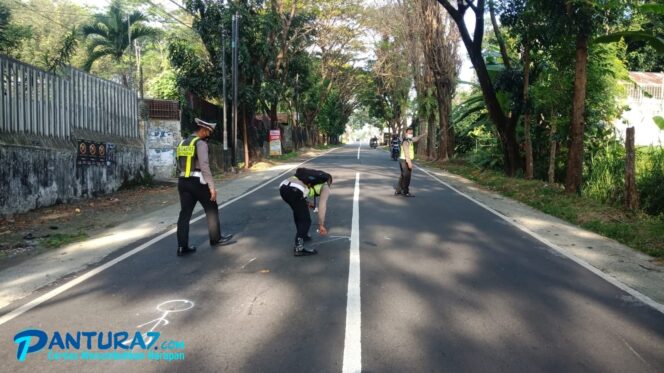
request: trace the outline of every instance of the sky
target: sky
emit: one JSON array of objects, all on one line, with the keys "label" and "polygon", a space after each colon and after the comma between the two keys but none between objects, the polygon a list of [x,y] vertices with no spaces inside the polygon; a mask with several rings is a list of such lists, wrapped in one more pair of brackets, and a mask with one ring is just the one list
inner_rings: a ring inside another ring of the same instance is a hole
[{"label": "sky", "polygon": [[[459,50],[462,56],[462,66],[460,72],[459,79],[465,81],[476,81],[475,73],[468,55],[466,51],[465,46],[461,43]],[[472,35],[475,25],[475,20],[473,11],[468,11],[465,16],[465,22],[470,33]],[[365,6],[375,6],[387,3],[394,0],[364,0]],[[459,89],[463,89],[462,85]]]},{"label": "sky", "polygon": [[[460,73],[459,79],[466,81],[475,81],[475,73],[466,51],[465,47],[462,44],[459,49],[462,55],[462,67]],[[182,0],[150,0],[169,12],[178,9],[174,2],[182,4]],[[111,0],[72,0],[73,2],[93,7],[104,7],[110,4]],[[466,15],[465,20],[470,33],[472,34],[474,28],[475,20],[472,12],[469,11]],[[388,0],[364,0],[364,3],[368,6],[373,6],[383,4]],[[371,36],[367,34],[366,39],[371,41]]]}]

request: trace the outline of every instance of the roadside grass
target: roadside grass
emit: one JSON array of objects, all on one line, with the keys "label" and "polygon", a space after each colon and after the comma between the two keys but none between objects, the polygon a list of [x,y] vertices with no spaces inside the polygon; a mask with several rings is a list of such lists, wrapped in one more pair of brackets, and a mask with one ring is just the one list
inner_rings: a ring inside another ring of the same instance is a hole
[{"label": "roadside grass", "polygon": [[300,156],[301,152],[299,151],[292,151],[287,153],[276,156],[269,156],[268,160],[272,161],[281,162],[292,160]]},{"label": "roadside grass", "polygon": [[603,203],[589,197],[565,194],[563,189],[559,184],[552,185],[540,180],[528,180],[508,177],[499,172],[480,168],[460,160],[444,162],[422,162],[423,164],[439,168],[466,178],[485,188],[526,204],[538,210],[622,243],[642,252],[657,258],[664,258],[664,216],[654,217],[640,211],[633,212]]},{"label": "roadside grass", "polygon": [[73,233],[74,234],[60,233],[54,234],[42,239],[42,242],[45,247],[53,249],[54,248],[58,248],[66,245],[84,240],[88,238],[88,234],[83,232]]},{"label": "roadside grass", "polygon": [[318,145],[314,146],[314,149],[321,150],[328,150],[334,148],[340,147],[344,145],[345,144],[338,144],[334,145],[330,144],[324,144],[322,145]]},{"label": "roadside grass", "polygon": [[303,148],[296,150],[291,151],[287,153],[276,156],[270,156],[251,166],[253,170],[262,170],[271,165],[283,163],[295,160],[302,156],[307,154],[310,150],[327,150],[338,147],[343,146],[343,144],[336,145],[318,145],[311,148]]}]

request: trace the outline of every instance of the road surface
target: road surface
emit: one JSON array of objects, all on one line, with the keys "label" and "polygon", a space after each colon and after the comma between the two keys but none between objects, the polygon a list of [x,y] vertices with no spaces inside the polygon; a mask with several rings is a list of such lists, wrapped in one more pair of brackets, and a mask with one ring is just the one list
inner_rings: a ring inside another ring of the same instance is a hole
[{"label": "road surface", "polygon": [[[62,371],[310,372],[335,372],[359,370],[370,372],[664,372],[664,315],[641,302],[420,171],[414,171],[411,190],[415,198],[393,197],[399,167],[385,152],[355,145],[337,149],[308,163],[306,167],[321,168],[333,174],[335,180],[328,210],[329,237],[321,238],[311,229],[319,256],[292,257],[294,228],[290,211],[277,192],[282,176],[221,209],[222,229],[237,235],[233,245],[209,248],[204,218],[192,224],[190,241],[200,248],[196,254],[181,258],[175,256],[176,238],[172,233],[133,245],[105,260],[106,267],[94,266],[85,278],[85,272],[60,282],[0,311],[0,347],[3,372]],[[153,355],[172,360],[124,360],[82,361],[83,351],[99,351],[95,339],[91,350],[71,348],[70,361],[50,360],[65,357],[57,344],[29,354],[19,363],[14,336],[25,328],[45,331],[50,345],[57,330],[60,334],[93,331],[106,333],[160,331]]]}]

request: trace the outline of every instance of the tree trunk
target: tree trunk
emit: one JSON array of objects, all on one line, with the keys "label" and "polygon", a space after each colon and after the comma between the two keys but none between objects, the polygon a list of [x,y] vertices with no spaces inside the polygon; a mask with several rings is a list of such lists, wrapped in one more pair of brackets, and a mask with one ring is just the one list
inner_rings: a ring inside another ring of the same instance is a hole
[{"label": "tree trunk", "polygon": [[503,63],[507,69],[511,69],[511,65],[503,37],[502,36],[495,14],[494,5],[494,0],[489,0],[489,6],[490,16],[496,39],[499,45],[500,50],[503,61]]},{"label": "tree trunk", "polygon": [[555,138],[556,130],[556,122],[552,112],[551,121],[551,126],[549,136],[550,149],[549,150],[548,175],[548,181],[551,185],[555,183],[555,170],[556,152],[557,142]]},{"label": "tree trunk", "polygon": [[519,167],[520,161],[516,136],[515,126],[511,123],[512,119],[507,118],[499,103],[496,92],[490,79],[482,53],[482,40],[484,32],[484,0],[479,0],[475,5],[475,28],[473,32],[474,38],[472,38],[465,23],[464,18],[465,12],[460,12],[447,0],[437,0],[448,12],[452,17],[457,26],[464,44],[474,68],[480,85],[489,116],[499,134],[499,138],[501,142],[504,160],[505,171],[508,176],[514,176]]},{"label": "tree trunk", "polygon": [[270,122],[270,129],[274,129],[278,128],[278,119],[277,102],[270,104],[269,112]]},{"label": "tree trunk", "polygon": [[520,168],[521,160],[519,154],[518,143],[516,139],[516,124],[514,118],[511,118],[506,121],[506,127],[502,133],[499,132],[503,154],[506,163],[505,168],[507,174],[512,177],[516,175],[516,170]]},{"label": "tree trunk", "polygon": [[454,157],[455,141],[455,134],[454,127],[450,124],[448,127],[448,135],[447,150],[448,158],[451,158],[450,159]]},{"label": "tree trunk", "polygon": [[567,193],[580,193],[582,181],[584,142],[584,125],[586,89],[587,79],[588,45],[588,35],[580,31],[577,35],[576,48],[575,75],[571,125],[570,132],[569,151],[566,170],[565,189]]},{"label": "tree trunk", "polygon": [[444,91],[440,88],[437,88],[438,107],[439,119],[440,136],[439,143],[438,152],[437,156],[438,160],[445,161],[448,159],[448,149],[449,127],[449,109],[448,109],[444,98],[441,97]]},{"label": "tree trunk", "polygon": [[429,114],[428,122],[427,147],[427,154],[430,160],[431,159],[435,158],[436,154],[435,146],[436,140],[436,114],[432,109]]},{"label": "tree trunk", "polygon": [[524,43],[524,72],[523,95],[523,100],[522,102],[524,113],[523,117],[524,123],[525,156],[526,156],[525,178],[529,180],[533,179],[533,154],[531,132],[531,125],[530,121],[531,117],[529,101],[528,95],[529,93],[530,59],[530,47],[527,37]]},{"label": "tree trunk", "polygon": [[520,161],[516,136],[515,126],[509,123],[511,121],[504,115],[491,81],[484,61],[480,51],[471,55],[471,61],[475,68],[489,116],[496,127],[499,134],[503,152],[504,166],[505,173],[509,176],[514,176],[519,167]]},{"label": "tree trunk", "polygon": [[635,130],[633,126],[626,129],[626,143],[625,182],[625,205],[627,209],[634,210],[638,208],[638,193],[636,189],[636,179],[635,172],[636,160],[634,140],[635,134]]},{"label": "tree trunk", "polygon": [[249,144],[249,140],[247,124],[248,120],[246,113],[246,108],[243,107],[243,126],[244,148],[244,167],[247,171],[250,167],[250,163]]}]

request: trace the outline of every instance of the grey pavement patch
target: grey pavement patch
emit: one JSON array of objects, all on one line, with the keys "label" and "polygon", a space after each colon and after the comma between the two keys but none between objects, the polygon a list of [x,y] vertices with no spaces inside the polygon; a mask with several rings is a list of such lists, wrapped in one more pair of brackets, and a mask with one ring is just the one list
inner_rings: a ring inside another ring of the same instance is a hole
[{"label": "grey pavement patch", "polygon": [[460,176],[445,171],[428,168],[421,168],[436,176],[453,187],[503,215],[518,225],[522,226],[561,249],[565,254],[570,255],[585,262],[621,283],[645,295],[661,305],[664,304],[664,266],[655,262],[653,258],[637,251],[616,241],[586,230],[532,208],[522,203],[479,188],[475,183]]}]

